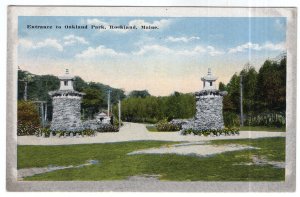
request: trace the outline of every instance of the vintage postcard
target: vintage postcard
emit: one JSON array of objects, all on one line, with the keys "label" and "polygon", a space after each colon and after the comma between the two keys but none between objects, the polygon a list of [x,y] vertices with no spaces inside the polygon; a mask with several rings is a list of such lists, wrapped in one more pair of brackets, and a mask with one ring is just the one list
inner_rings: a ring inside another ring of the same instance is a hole
[{"label": "vintage postcard", "polygon": [[166,7],[77,7],[9,6],[8,11],[8,55],[7,142],[7,190],[12,191],[108,191],[189,192],[262,191],[266,192],[283,191],[295,191],[296,125],[296,20],[297,12],[296,8]]}]

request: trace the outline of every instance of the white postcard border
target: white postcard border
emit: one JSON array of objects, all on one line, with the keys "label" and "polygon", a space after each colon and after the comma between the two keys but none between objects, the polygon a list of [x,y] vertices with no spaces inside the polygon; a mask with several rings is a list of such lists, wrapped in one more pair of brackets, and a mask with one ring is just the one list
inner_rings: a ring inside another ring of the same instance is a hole
[{"label": "white postcard border", "polygon": [[[296,8],[292,8],[234,7],[137,7],[116,7],[112,6],[100,7],[72,7],[62,6],[58,7],[54,6],[10,6],[8,9],[8,18],[7,81],[7,168],[6,172],[7,190],[12,191],[129,191],[133,192],[138,191],[148,191],[152,192],[165,191],[174,192],[178,191],[205,192],[220,192],[237,191],[244,192],[255,191],[274,192],[295,191],[296,183],[296,95],[297,35],[297,12]],[[286,180],[283,182],[205,182],[201,181],[193,182],[183,182],[167,181],[155,182],[117,181],[17,181],[17,137],[16,133],[17,93],[17,54],[18,32],[18,16],[121,16],[132,16],[187,17],[287,17],[287,79],[286,100],[287,104],[286,113],[287,122],[286,127]]]}]

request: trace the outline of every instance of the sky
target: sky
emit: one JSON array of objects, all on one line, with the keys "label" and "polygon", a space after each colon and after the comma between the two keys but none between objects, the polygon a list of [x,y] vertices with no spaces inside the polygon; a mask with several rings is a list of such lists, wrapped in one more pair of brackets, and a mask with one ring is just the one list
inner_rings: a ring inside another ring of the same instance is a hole
[{"label": "sky", "polygon": [[[18,21],[18,65],[22,70],[26,70],[34,74],[44,75],[45,74],[62,75],[67,67],[73,75],[78,76],[89,82],[91,81],[103,83],[115,88],[120,88],[128,92],[135,90],[148,90],[150,94],[157,96],[169,95],[175,91],[185,93],[198,91],[202,89],[201,77],[206,75],[209,67],[214,75],[218,77],[217,83],[221,82],[228,83],[232,75],[241,71],[245,64],[249,62],[258,70],[266,59],[275,57],[286,50],[286,18],[282,17],[150,17],[92,17],[26,16],[19,16]],[[120,25],[135,26],[137,29],[109,29],[110,25],[118,26]],[[72,25],[83,26],[87,25],[88,29],[66,29],[65,25]],[[28,25],[35,26],[52,26],[52,29],[44,29],[28,28]],[[105,27],[107,29],[91,29],[92,25]],[[157,29],[142,29],[141,26],[151,26]]]}]

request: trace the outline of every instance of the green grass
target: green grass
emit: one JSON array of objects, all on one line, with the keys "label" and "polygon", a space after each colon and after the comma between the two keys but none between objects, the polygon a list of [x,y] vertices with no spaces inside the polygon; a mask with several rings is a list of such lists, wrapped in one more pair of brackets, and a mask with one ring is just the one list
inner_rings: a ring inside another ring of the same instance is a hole
[{"label": "green grass", "polygon": [[151,132],[159,132],[156,127],[155,125],[146,125],[147,130]]},{"label": "green grass", "polygon": [[286,128],[284,127],[277,128],[273,127],[259,126],[242,126],[244,127],[240,127],[240,131],[263,131],[278,132],[285,132],[286,130]]},{"label": "green grass", "polygon": [[242,162],[251,162],[251,155],[257,155],[266,157],[274,161],[284,161],[285,151],[285,138],[264,138],[266,139],[244,140],[220,140],[211,142],[216,145],[230,143],[251,145],[262,149],[256,150],[248,150],[224,153],[209,157],[184,156],[172,154],[152,155],[148,154],[140,155],[127,155],[127,153],[137,150],[165,145],[175,144],[172,142],[146,141],[125,142],[102,144],[77,145],[59,146],[18,146],[18,169],[36,167],[44,167],[50,165],[57,165],[61,166],[76,165],[82,164],[91,159],[98,160],[99,164],[78,168],[59,170],[30,177],[26,177],[25,180],[54,180],[58,181],[77,180],[87,181],[90,180],[118,180],[127,179],[129,176],[151,174],[149,175],[161,175],[160,180],[185,181],[280,181],[284,180],[284,176],[285,170],[274,168],[270,165],[262,166],[253,165],[249,166],[245,165],[233,165]]},{"label": "green grass", "polygon": [[157,130],[156,126],[154,125],[146,125],[147,130],[150,132],[179,132],[177,131],[161,131]]}]

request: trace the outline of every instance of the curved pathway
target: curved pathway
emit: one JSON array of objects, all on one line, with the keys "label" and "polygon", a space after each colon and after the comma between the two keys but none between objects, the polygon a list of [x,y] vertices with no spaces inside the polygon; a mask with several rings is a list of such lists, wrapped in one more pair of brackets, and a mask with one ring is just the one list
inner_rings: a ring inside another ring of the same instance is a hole
[{"label": "curved pathway", "polygon": [[277,132],[255,131],[240,131],[240,135],[228,136],[209,137],[189,135],[185,136],[180,134],[180,132],[149,132],[147,129],[145,124],[124,122],[124,126],[121,127],[119,132],[113,133],[97,133],[97,136],[93,137],[55,137],[47,138],[32,136],[17,136],[17,145],[57,145],[80,144],[103,143],[117,142],[128,141],[148,140],[171,141],[187,141],[191,142],[202,141],[218,140],[223,139],[252,139],[256,138],[273,137],[285,137],[285,132]]}]

